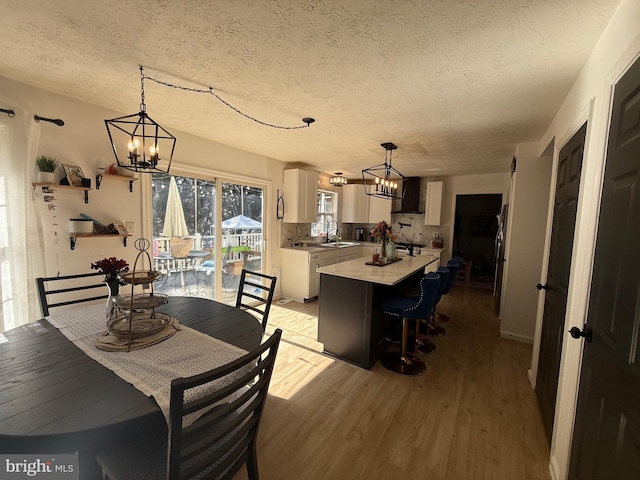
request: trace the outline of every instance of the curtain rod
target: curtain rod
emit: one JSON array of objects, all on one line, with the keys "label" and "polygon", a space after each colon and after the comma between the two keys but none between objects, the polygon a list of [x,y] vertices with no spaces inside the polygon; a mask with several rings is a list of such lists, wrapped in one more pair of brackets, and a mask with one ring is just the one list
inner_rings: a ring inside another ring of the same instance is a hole
[{"label": "curtain rod", "polygon": [[49,122],[53,123],[58,126],[64,126],[64,121],[60,119],[52,119],[43,117],[36,115],[34,115],[34,119],[36,122],[43,121]]},{"label": "curtain rod", "polygon": [[[58,126],[64,126],[64,121],[60,119],[52,119],[44,117],[42,117],[38,115],[34,115],[34,120],[37,122],[44,121],[52,123]],[[0,113],[5,113],[10,117],[14,117],[16,112],[12,109],[8,109],[0,108]]]}]

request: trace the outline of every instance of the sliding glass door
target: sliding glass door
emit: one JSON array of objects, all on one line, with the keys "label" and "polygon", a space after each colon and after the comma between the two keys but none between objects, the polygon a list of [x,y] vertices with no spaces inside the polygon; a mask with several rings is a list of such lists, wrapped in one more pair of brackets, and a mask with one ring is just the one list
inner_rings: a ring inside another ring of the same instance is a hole
[{"label": "sliding glass door", "polygon": [[155,285],[156,291],[170,295],[198,296],[234,304],[241,273],[243,268],[262,272],[263,250],[263,207],[264,191],[263,187],[228,182],[221,179],[202,179],[153,173],[152,188],[153,232],[153,251],[154,267],[164,275]]}]

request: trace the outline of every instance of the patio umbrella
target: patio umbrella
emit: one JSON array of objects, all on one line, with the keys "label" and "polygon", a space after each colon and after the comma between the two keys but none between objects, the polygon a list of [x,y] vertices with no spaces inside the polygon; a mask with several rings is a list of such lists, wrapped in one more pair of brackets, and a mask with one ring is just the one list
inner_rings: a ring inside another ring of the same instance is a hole
[{"label": "patio umbrella", "polygon": [[171,177],[163,227],[162,234],[165,237],[184,237],[189,235],[186,223],[182,204],[175,179],[174,177]]},{"label": "patio umbrella", "polygon": [[262,229],[262,224],[259,222],[243,215],[239,215],[223,221],[221,225],[223,229],[231,229],[235,230],[240,229]]}]

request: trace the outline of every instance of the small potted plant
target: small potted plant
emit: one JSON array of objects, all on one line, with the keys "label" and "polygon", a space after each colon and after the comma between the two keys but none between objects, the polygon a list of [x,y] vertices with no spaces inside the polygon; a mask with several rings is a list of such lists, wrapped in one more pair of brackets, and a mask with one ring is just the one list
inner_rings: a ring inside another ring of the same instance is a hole
[{"label": "small potted plant", "polygon": [[56,158],[51,156],[43,155],[38,155],[35,162],[38,170],[38,183],[42,183],[55,184],[55,171],[59,164]]}]

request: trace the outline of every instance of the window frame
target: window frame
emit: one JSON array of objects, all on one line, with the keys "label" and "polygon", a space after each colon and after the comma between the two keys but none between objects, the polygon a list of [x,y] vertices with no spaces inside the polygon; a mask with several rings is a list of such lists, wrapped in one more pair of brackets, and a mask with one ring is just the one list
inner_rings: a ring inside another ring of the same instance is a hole
[{"label": "window frame", "polygon": [[[311,224],[311,236],[315,237],[322,236],[326,236],[327,232],[331,230],[330,224],[335,221],[337,224],[338,203],[338,194],[334,191],[318,189],[316,202],[317,210],[317,221]],[[331,212],[325,212],[325,201],[326,197],[331,197]]]}]

